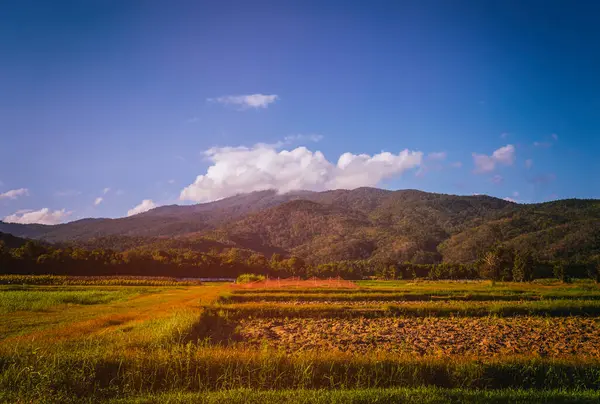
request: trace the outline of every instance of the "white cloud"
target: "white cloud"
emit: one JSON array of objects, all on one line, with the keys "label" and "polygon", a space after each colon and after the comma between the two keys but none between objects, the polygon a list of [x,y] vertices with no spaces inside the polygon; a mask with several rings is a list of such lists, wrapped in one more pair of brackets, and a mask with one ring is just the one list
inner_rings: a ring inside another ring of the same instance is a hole
[{"label": "white cloud", "polygon": [[486,155],[482,154],[472,153],[473,158],[475,166],[475,173],[483,173],[492,171],[496,168],[496,164],[511,165],[514,163],[515,157],[515,147],[509,144],[494,151],[491,156]]},{"label": "white cloud", "polygon": [[174,179],[170,179],[169,181],[168,179],[168,184],[174,184],[175,182],[175,180]]},{"label": "white cloud", "polygon": [[514,203],[519,203],[516,200],[510,197],[504,197],[506,198],[502,198],[506,201],[508,201]]},{"label": "white cloud", "polygon": [[0,200],[5,199],[16,199],[21,196],[25,196],[29,194],[29,192],[27,188],[22,188],[18,189],[10,190],[8,191],[0,194]]},{"label": "white cloud", "polygon": [[461,168],[463,165],[463,163],[459,161],[452,163],[449,165],[454,168]]},{"label": "white cloud", "polygon": [[127,212],[127,216],[130,216],[142,213],[148,211],[157,207],[157,206],[153,201],[149,199],[145,199],[139,204]]},{"label": "white cloud", "polygon": [[492,157],[484,155],[474,153],[472,154],[474,161],[475,167],[476,167],[475,171],[480,173],[492,171],[495,169],[496,163]]},{"label": "white cloud", "polygon": [[103,189],[103,194],[105,195],[111,190],[109,189],[111,188],[107,187]]},{"label": "white cloud", "polygon": [[257,94],[252,94],[248,95],[236,95],[224,96],[216,98],[212,98],[206,99],[210,102],[215,102],[220,103],[226,105],[235,105],[241,107],[242,109],[255,108],[267,108],[269,104],[274,102],[279,99],[278,95],[272,94],[273,95]]},{"label": "white cloud", "polygon": [[509,135],[510,134],[506,132],[502,132],[504,133],[501,133],[500,138],[504,139],[508,137]]},{"label": "white cloud", "polygon": [[72,212],[63,210],[50,211],[48,208],[44,208],[37,211],[27,210],[20,210],[11,215],[5,217],[2,221],[9,223],[31,224],[33,223],[51,225],[62,223]]},{"label": "white cloud", "polygon": [[531,159],[527,159],[525,162],[525,166],[528,170],[529,169],[533,166],[533,160]]},{"label": "white cloud", "polygon": [[97,197],[94,202],[94,206],[97,206],[103,202],[103,198],[101,197]]},{"label": "white cloud", "polygon": [[441,161],[446,159],[447,155],[447,153],[445,152],[432,152],[427,155],[427,159],[429,160],[436,161]]},{"label": "white cloud", "polygon": [[422,163],[423,153],[405,150],[397,154],[385,152],[374,155],[345,153],[340,156],[336,164],[329,162],[320,151],[313,152],[305,147],[298,147],[292,150],[279,150],[273,145],[258,144],[252,147],[232,147],[212,148],[204,153],[212,163],[204,175],[199,175],[193,183],[181,191],[180,199],[201,202],[216,200],[242,193],[271,189],[283,193],[295,190],[308,190],[319,191],[338,188],[351,189],[363,186],[377,186],[383,179],[400,175],[407,170],[417,167]]},{"label": "white cloud", "polygon": [[518,197],[520,195],[518,191],[514,191],[512,195],[514,197]]},{"label": "white cloud", "polygon": [[556,142],[558,139],[558,135],[554,133],[554,134],[551,135],[551,136]]},{"label": "white cloud", "polygon": [[515,149],[513,145],[508,145],[498,149],[494,151],[492,157],[498,162],[507,165],[513,164],[515,156]]}]

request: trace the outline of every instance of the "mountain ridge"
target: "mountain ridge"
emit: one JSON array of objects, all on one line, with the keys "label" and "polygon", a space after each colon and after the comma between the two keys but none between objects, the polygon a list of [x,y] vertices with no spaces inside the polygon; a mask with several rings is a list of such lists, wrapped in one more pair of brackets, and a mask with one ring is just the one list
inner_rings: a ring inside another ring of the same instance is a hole
[{"label": "mountain ridge", "polygon": [[92,247],[96,243],[121,249],[127,246],[165,244],[176,247],[183,244],[201,251],[210,248],[222,249],[234,247],[252,250],[267,255],[275,253],[300,256],[309,261],[322,262],[334,260],[377,259],[422,263],[449,262],[472,262],[493,245],[504,244],[516,249],[528,247],[542,259],[573,256],[583,258],[600,253],[600,200],[571,199],[535,204],[519,204],[484,195],[464,196],[432,193],[416,190],[387,190],[375,188],[358,188],[353,190],[333,190],[321,192],[303,191],[281,194],[271,190],[238,195],[209,203],[185,206],[175,205],[164,206],[130,217],[115,219],[85,219],[58,225],[23,225],[0,222],[0,232],[55,243],[77,243]]}]

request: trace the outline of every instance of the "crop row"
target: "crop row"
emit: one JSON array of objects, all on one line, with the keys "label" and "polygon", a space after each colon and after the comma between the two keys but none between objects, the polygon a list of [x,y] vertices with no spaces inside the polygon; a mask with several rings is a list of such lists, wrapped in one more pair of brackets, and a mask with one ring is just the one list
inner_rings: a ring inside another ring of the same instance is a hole
[{"label": "crop row", "polygon": [[307,352],[300,355],[292,355],[270,350],[257,351],[240,348],[210,348],[189,344],[150,352],[144,350],[109,353],[99,349],[90,354],[76,350],[73,354],[63,352],[55,354],[39,352],[22,356],[0,355],[0,391],[11,392],[32,402],[58,402],[58,395],[79,395],[82,401],[86,395],[94,394],[95,399],[115,397],[132,394],[150,394],[158,392],[220,390],[241,388],[264,389],[340,389],[432,386],[447,388],[469,388],[488,389],[511,388],[556,389],[600,389],[600,362],[595,359],[489,358],[475,361],[456,358],[413,358],[390,353],[357,355],[343,352]]},{"label": "crop row", "polygon": [[215,309],[227,314],[230,318],[263,318],[267,317],[290,318],[356,318],[363,317],[367,318],[382,317],[427,317],[431,316],[444,317],[453,316],[474,317],[497,316],[501,317],[524,316],[541,316],[554,317],[577,316],[600,316],[600,301],[596,300],[555,300],[529,302],[525,301],[513,302],[462,302],[458,301],[424,302],[404,302],[396,304],[379,305],[374,302],[367,302],[348,304],[334,304],[320,303],[308,304],[286,303],[259,303],[255,302],[217,305]]},{"label": "crop row", "polygon": [[302,293],[298,294],[290,293],[283,293],[269,294],[261,293],[251,294],[249,293],[224,295],[221,299],[222,302],[256,302],[260,301],[271,302],[308,301],[438,301],[442,300],[465,301],[519,301],[523,300],[527,301],[550,300],[600,300],[600,290],[595,293],[587,293],[571,294],[558,292],[538,293],[509,294],[495,293],[466,293],[462,294],[456,293],[388,293]]},{"label": "crop row", "polygon": [[49,275],[0,275],[0,285],[73,285],[92,286],[96,285],[103,286],[186,286],[199,285],[200,282],[187,280],[181,281],[176,278],[164,277],[126,276],[71,276]]},{"label": "crop row", "polygon": [[353,389],[318,389],[272,390],[238,389],[213,392],[209,391],[205,392],[172,393],[140,396],[116,401],[115,404],[136,403],[152,403],[169,404],[173,403],[234,404],[318,404],[345,403],[369,403],[388,404],[411,403],[429,404],[452,403],[486,404],[493,403],[534,404],[550,403],[559,404],[597,404],[600,400],[600,392],[591,390],[553,390],[509,389],[483,390],[458,388],[454,389],[443,389],[432,387],[419,387],[413,388]]}]

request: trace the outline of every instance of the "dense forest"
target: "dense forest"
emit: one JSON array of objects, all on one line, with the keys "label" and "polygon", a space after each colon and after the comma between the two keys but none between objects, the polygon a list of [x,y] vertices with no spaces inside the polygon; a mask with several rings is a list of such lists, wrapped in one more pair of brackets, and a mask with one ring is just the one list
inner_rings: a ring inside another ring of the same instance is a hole
[{"label": "dense forest", "polygon": [[[5,241],[6,235],[0,233],[0,274],[45,274],[89,276],[94,275],[131,275],[185,277],[236,277],[245,273],[253,273],[276,277],[341,277],[345,279],[362,279],[370,277],[381,279],[487,279],[509,281],[529,281],[539,278],[557,277],[567,282],[572,278],[590,277],[600,282],[600,260],[595,259],[584,262],[563,261],[545,262],[535,261],[531,255],[500,247],[494,247],[475,262],[470,264],[443,263],[433,264],[419,264],[386,260],[346,260],[317,264],[310,264],[301,258],[293,256],[287,258],[275,253],[268,257],[252,251],[229,248],[220,252],[216,250],[208,253],[202,253],[188,249],[154,249],[138,248],[119,252],[111,249],[70,247],[60,248],[30,240],[23,240],[18,247],[9,248]],[[13,242],[16,238],[10,237]]]},{"label": "dense forest", "polygon": [[[398,278],[422,277],[437,278],[478,277],[511,278],[516,261],[528,267],[525,278],[552,276],[557,266],[567,267],[565,273],[584,277],[600,258],[600,200],[567,200],[525,205],[486,196],[454,196],[410,190],[390,191],[372,188],[360,188],[351,191],[299,192],[284,194],[266,191],[240,195],[214,202],[190,206],[164,206],[135,216],[119,219],[89,219],[53,226],[0,223],[0,231],[8,234],[0,235],[3,242],[0,272],[86,274],[82,273],[188,276],[234,276],[246,272],[258,272],[274,276],[340,276],[352,278],[371,276]],[[19,241],[18,237],[37,240],[33,242]]]}]

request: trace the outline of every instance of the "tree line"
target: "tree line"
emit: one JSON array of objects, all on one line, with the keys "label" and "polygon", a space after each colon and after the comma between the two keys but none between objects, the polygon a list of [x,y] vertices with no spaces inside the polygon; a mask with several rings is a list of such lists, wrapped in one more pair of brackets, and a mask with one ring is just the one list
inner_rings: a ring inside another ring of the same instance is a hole
[{"label": "tree line", "polygon": [[188,249],[149,249],[139,248],[122,251],[101,248],[87,249],[76,247],[57,247],[29,240],[18,248],[8,248],[0,239],[0,274],[43,274],[93,276],[121,275],[187,277],[236,277],[247,272],[273,277],[341,277],[345,279],[364,279],[370,277],[380,279],[488,279],[496,281],[529,281],[540,278],[558,278],[565,282],[573,278],[590,277],[600,282],[600,261],[597,257],[586,262],[559,261],[547,262],[535,261],[530,254],[517,252],[504,248],[496,247],[486,253],[476,263],[464,264],[451,263],[423,264],[385,260],[346,260],[312,265],[299,257],[285,257],[279,254],[273,254],[269,257],[249,250],[234,248],[201,252]]}]

